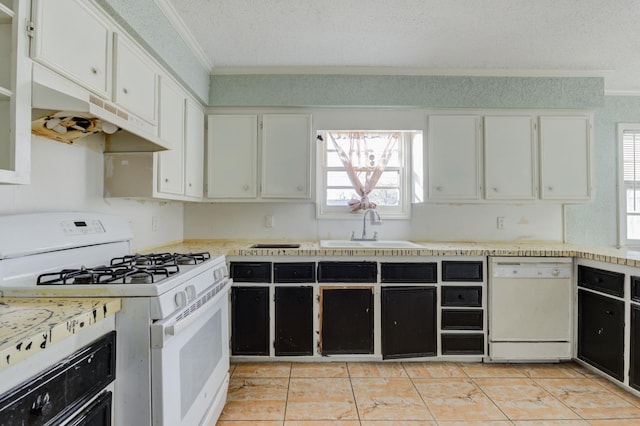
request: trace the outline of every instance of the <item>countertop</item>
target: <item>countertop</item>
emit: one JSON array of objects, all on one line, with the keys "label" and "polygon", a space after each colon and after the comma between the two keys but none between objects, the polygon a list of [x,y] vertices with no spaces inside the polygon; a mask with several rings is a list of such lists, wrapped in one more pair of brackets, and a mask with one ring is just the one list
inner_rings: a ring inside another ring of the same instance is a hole
[{"label": "countertop", "polygon": [[108,317],[113,315],[121,309],[121,300],[116,298],[101,299],[69,298],[42,299],[37,298],[0,298],[0,371],[30,356],[37,352],[45,350],[48,346],[64,339]]},{"label": "countertop", "polygon": [[[299,241],[279,240],[275,241],[255,240],[186,240],[182,242],[148,249],[144,252],[158,252],[162,251],[177,252],[198,252],[207,251],[213,254],[221,254],[229,256],[526,256],[550,256],[582,258],[635,267],[640,267],[640,251],[602,247],[547,242],[432,242],[414,241],[423,247],[407,249],[380,249],[364,248],[332,249],[320,248],[319,241]],[[249,247],[255,243],[294,243],[302,244],[299,249],[253,249]]]}]

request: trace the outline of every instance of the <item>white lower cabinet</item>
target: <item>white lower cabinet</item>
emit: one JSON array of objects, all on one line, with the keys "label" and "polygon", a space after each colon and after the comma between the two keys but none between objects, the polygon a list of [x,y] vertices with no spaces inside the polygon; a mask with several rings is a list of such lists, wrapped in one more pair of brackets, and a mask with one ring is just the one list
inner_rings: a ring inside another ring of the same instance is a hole
[{"label": "white lower cabinet", "polygon": [[311,181],[310,176],[311,116],[307,114],[212,114],[208,116],[207,197],[219,201],[309,200],[311,195]]}]

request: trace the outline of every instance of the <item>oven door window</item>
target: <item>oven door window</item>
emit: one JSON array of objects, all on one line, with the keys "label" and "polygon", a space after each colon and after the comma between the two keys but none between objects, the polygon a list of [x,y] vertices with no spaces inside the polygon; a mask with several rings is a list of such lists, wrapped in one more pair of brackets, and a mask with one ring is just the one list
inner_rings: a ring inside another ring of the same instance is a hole
[{"label": "oven door window", "polygon": [[215,398],[226,378],[229,367],[228,332],[228,301],[226,294],[215,303],[212,299],[181,321],[189,322],[187,326],[177,327],[175,321],[167,320],[152,324],[152,396],[154,424],[177,425],[198,425]]}]

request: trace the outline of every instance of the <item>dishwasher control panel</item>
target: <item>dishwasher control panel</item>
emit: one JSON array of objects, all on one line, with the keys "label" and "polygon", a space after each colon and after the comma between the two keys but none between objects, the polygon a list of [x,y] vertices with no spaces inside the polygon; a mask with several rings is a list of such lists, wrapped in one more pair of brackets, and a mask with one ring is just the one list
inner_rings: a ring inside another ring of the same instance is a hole
[{"label": "dishwasher control panel", "polygon": [[521,262],[499,261],[491,263],[492,270],[491,273],[492,277],[499,278],[571,278],[573,269],[571,259],[566,262]]}]

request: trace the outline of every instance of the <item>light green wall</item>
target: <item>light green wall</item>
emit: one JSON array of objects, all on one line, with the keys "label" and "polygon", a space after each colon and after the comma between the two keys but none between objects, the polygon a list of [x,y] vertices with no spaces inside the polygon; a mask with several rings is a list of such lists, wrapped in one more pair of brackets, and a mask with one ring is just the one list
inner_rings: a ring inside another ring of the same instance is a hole
[{"label": "light green wall", "polygon": [[618,244],[618,231],[617,227],[618,209],[618,156],[617,123],[640,123],[640,96],[605,96],[604,101],[604,106],[595,111],[593,154],[593,182],[595,193],[593,202],[588,204],[566,206],[566,241],[574,243],[614,246]]},{"label": "light green wall", "polygon": [[432,107],[476,107],[571,108],[595,108],[603,105],[603,78],[553,78],[497,77],[431,76],[322,75],[211,75],[209,102],[211,106],[409,106]]},{"label": "light green wall", "polygon": [[201,64],[157,5],[154,0],[95,0],[97,4],[113,17],[139,42],[150,52],[184,84],[206,105],[208,101],[209,87],[209,70]]}]

